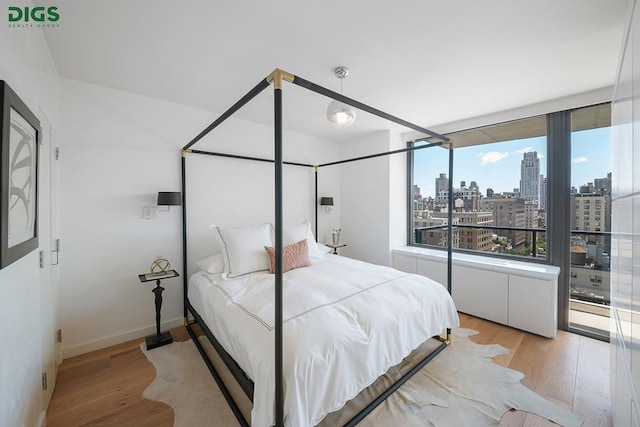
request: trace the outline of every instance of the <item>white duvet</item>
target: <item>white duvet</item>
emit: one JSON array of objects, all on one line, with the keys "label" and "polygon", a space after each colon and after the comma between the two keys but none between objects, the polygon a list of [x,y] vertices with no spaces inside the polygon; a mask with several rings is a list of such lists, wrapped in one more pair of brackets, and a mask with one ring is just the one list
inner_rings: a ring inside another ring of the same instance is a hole
[{"label": "white duvet", "polygon": [[[329,413],[337,410],[391,367],[399,363],[413,350],[432,336],[439,334],[446,328],[458,326],[458,316],[451,297],[442,285],[424,277],[335,255],[330,254],[311,261],[313,266],[285,272],[283,276],[285,425],[299,427],[316,425]],[[274,387],[274,275],[262,272],[223,281],[220,276],[200,271],[190,278],[188,296],[190,302],[220,342],[255,384],[251,426],[272,426],[275,422]]]}]

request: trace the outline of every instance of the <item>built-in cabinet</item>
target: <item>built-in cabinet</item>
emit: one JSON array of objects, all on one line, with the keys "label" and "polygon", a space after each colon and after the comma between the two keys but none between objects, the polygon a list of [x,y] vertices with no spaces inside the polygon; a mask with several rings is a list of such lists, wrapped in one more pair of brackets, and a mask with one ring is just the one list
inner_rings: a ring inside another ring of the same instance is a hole
[{"label": "built-in cabinet", "polygon": [[509,325],[509,274],[458,265],[454,265],[453,274],[452,296],[459,311],[499,323]]},{"label": "built-in cabinet", "polygon": [[614,426],[639,426],[640,407],[637,401],[640,383],[640,175],[640,87],[638,83],[640,79],[640,4],[634,0],[629,0],[629,24],[625,30],[612,109],[612,226],[611,249],[611,387]]},{"label": "built-in cabinet", "polygon": [[[559,268],[554,266],[516,261],[498,258],[456,253],[453,257],[452,268],[452,296],[458,311],[548,337],[555,337],[557,329],[557,304]],[[445,251],[413,247],[403,247],[393,251],[395,268],[407,272],[422,275],[447,286],[447,255]]]}]

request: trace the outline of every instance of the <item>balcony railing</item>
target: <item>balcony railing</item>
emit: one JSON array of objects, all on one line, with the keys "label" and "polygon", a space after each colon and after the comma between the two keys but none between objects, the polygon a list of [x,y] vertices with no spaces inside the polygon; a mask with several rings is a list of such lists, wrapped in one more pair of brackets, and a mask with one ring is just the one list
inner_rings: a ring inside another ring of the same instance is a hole
[{"label": "balcony railing", "polygon": [[[519,232],[531,233],[531,239],[529,240],[531,244],[531,253],[530,257],[534,258],[538,258],[538,246],[536,243],[538,240],[538,236],[547,232],[546,228],[533,228],[491,225],[486,225],[469,223],[454,224],[452,228],[484,229],[495,230],[501,230],[513,232]],[[599,241],[603,242],[603,249],[607,254],[610,246],[611,233],[602,231],[591,231],[571,230],[571,236],[596,236],[598,239],[587,239],[587,242],[595,241]],[[414,228],[414,243],[420,245],[426,244],[422,239],[422,232],[432,230],[445,230],[449,228],[448,224],[438,225],[419,227]],[[453,248],[456,249],[465,249],[463,248]]]},{"label": "balcony railing", "polygon": [[[518,232],[518,231],[532,234],[531,241],[532,250],[531,257],[536,258],[538,257],[536,241],[537,242],[537,237],[539,233],[546,233],[546,229],[542,228],[535,228],[517,227],[493,225],[486,225],[468,223],[464,224],[454,224],[453,228],[483,229],[498,230],[504,230],[514,232]],[[448,229],[450,225],[446,224],[444,225],[438,225],[423,227],[418,227],[414,228],[414,241],[416,245],[425,244],[422,240],[422,231]],[[456,248],[460,250],[464,248]]]}]

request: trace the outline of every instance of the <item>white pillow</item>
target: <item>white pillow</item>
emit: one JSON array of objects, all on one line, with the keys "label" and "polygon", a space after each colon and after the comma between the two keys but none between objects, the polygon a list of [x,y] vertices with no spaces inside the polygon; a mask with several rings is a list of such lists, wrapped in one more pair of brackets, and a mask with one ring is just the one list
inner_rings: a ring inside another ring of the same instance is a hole
[{"label": "white pillow", "polygon": [[313,258],[319,257],[323,255],[322,251],[319,249],[315,238],[311,229],[311,226],[308,220],[304,222],[307,224],[307,237],[310,257]]},{"label": "white pillow", "polygon": [[317,248],[320,254],[323,255],[330,253],[334,250],[333,249],[327,246],[320,243],[317,243]]},{"label": "white pillow", "polygon": [[264,249],[265,246],[273,246],[271,238],[271,227],[269,223],[259,225],[240,227],[222,227],[218,226],[216,230],[220,239],[225,268],[224,269],[223,278],[231,278],[258,271],[269,270],[269,261]]},{"label": "white pillow", "polygon": [[[312,232],[310,222],[306,219],[302,224],[296,225],[286,225],[283,229],[283,246],[291,245],[305,239],[307,240],[307,245],[310,258],[315,258],[324,255],[318,248],[316,241]],[[272,239],[275,245],[275,238],[272,234]],[[274,233],[275,229],[272,229],[272,233]]]},{"label": "white pillow", "polygon": [[206,258],[196,262],[196,266],[201,270],[205,271],[209,273],[224,273],[224,261],[223,254],[220,253]]}]

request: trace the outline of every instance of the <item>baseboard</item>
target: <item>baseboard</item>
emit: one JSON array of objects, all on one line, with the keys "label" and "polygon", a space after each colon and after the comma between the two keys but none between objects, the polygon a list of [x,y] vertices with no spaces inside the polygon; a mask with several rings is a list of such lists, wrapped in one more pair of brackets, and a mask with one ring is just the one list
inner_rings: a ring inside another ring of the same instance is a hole
[{"label": "baseboard", "polygon": [[[119,334],[80,344],[68,347],[62,349],[62,358],[64,359],[119,344],[135,339],[142,338],[155,333],[156,329],[155,325],[150,326],[129,331]],[[181,317],[161,323],[161,327],[162,331],[184,325],[184,318]]]},{"label": "baseboard", "polygon": [[41,411],[38,418],[39,418],[36,425],[39,427],[46,427],[46,411]]}]

